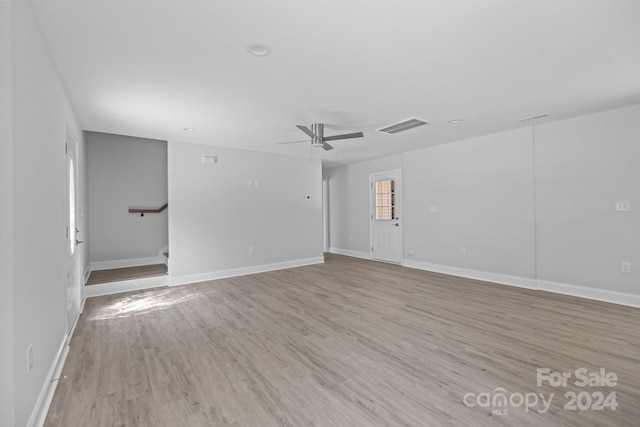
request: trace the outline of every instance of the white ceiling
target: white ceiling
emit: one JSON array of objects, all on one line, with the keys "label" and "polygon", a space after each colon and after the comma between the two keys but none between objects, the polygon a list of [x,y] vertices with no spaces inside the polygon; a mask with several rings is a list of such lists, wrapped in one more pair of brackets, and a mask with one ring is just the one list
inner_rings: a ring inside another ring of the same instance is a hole
[{"label": "white ceiling", "polygon": [[[544,112],[552,115],[539,123],[640,102],[640,0],[405,0],[383,1],[361,0],[184,0],[31,0],[84,130],[320,157],[331,162],[347,162],[381,156],[528,125],[517,120]],[[281,145],[275,143],[306,138],[294,125],[317,122],[336,125],[324,134],[364,131],[365,138],[331,142],[335,150],[312,149],[308,143]],[[432,123],[394,136],[382,134],[373,129],[415,116]],[[266,57],[250,56],[245,47],[255,40],[271,45],[272,54]],[[447,122],[458,117],[465,121],[455,125]],[[197,128],[196,132],[186,133],[184,127]]]}]

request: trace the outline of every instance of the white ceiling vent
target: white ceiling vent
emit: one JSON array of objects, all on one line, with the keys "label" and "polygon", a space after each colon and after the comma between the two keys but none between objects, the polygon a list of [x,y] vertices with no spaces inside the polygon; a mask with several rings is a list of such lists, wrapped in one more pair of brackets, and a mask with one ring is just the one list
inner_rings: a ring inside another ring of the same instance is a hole
[{"label": "white ceiling vent", "polygon": [[533,120],[541,119],[549,116],[549,113],[542,113],[544,114],[539,114],[537,115],[524,118],[523,118],[517,121],[519,122],[525,122]]},{"label": "white ceiling vent", "polygon": [[407,119],[387,126],[380,128],[376,129],[377,131],[389,134],[394,134],[425,125],[430,123],[424,120],[414,117]]}]

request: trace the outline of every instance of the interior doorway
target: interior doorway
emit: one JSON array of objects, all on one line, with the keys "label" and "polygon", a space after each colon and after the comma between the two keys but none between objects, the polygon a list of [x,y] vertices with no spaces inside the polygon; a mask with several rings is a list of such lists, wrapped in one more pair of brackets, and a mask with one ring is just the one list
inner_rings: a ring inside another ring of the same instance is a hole
[{"label": "interior doorway", "polygon": [[401,241],[402,232],[401,215],[401,170],[383,172],[370,174],[370,193],[371,247],[371,255],[374,260],[400,264],[401,259],[401,252],[402,248]]}]

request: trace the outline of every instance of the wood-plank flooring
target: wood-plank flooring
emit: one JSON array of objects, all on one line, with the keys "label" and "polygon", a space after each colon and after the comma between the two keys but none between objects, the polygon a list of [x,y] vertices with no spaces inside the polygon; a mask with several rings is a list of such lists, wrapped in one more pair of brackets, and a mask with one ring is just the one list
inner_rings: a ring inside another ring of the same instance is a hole
[{"label": "wood-plank flooring", "polygon": [[[328,254],[324,264],[182,286],[92,298],[88,300],[73,337],[69,354],[46,421],[46,426],[569,426],[638,426],[640,422],[640,310],[561,295],[532,291]],[[490,393],[501,386],[507,393],[555,393],[547,413],[509,406],[507,415],[492,414],[492,407],[466,407],[463,400],[466,393]],[[536,368],[567,372],[583,367],[595,372],[602,367],[618,376],[616,387],[576,387],[571,379],[567,387],[536,386]],[[595,393],[616,391],[617,410],[564,410],[567,391]]]},{"label": "wood-plank flooring", "polygon": [[148,277],[153,277],[167,275],[168,270],[166,264],[155,264],[150,265],[110,269],[92,271],[88,279],[86,284],[90,285],[114,282],[126,280],[137,279]]}]

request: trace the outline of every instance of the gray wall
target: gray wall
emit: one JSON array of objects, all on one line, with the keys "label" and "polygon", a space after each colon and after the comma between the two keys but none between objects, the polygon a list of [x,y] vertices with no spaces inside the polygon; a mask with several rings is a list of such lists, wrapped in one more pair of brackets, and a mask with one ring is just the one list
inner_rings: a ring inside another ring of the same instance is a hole
[{"label": "gray wall", "polygon": [[[640,295],[640,136],[640,104],[632,107],[585,116],[537,127],[535,136],[537,247],[538,276],[540,280],[578,285]],[[615,212],[614,205],[616,200],[630,200],[632,212]],[[621,261],[632,262],[632,274],[621,274]]]},{"label": "gray wall", "polygon": [[157,257],[159,252],[168,244],[168,214],[166,210],[158,214],[145,214],[144,218],[137,214],[128,213],[129,207],[147,207],[158,208],[168,201],[167,178],[167,143],[163,141],[100,133],[87,132],[88,148],[89,204],[89,223],[90,237],[89,256],[92,263],[99,262],[142,259]]},{"label": "gray wall", "polygon": [[[5,250],[13,253],[13,277],[2,268],[3,286],[10,287],[1,299],[11,298],[13,319],[8,319],[13,331],[13,342],[2,342],[2,369],[6,372],[6,350],[13,350],[8,366],[12,369],[13,378],[8,382],[13,399],[9,414],[0,411],[0,424],[10,426],[23,426],[27,423],[41,391],[44,387],[48,372],[66,334],[66,291],[65,210],[64,206],[66,166],[64,145],[67,125],[82,146],[82,135],[61,81],[42,36],[29,1],[15,1],[2,3],[2,31],[6,31],[6,10],[11,8],[11,72],[12,133],[8,140],[3,139],[7,132],[3,130],[2,145],[8,144],[13,146],[2,149],[2,170],[7,154],[13,165],[9,178],[3,170],[2,194],[8,190],[9,198],[3,200],[2,238],[3,258]],[[27,373],[26,362],[27,347],[33,344],[34,365],[31,373]],[[6,245],[4,233],[10,223],[16,238],[8,236],[10,248]],[[1,88],[6,91],[7,85],[3,79]],[[2,388],[4,395],[6,386],[3,381]],[[9,210],[9,219],[3,216]],[[6,54],[5,45],[0,50]],[[5,99],[0,104],[6,108]],[[5,184],[5,177],[12,181]],[[87,250],[81,246],[79,252]]]},{"label": "gray wall", "polygon": [[[331,247],[368,257],[369,237],[368,175],[401,164],[403,172],[404,209],[403,222],[403,262],[408,265],[458,272],[482,272],[514,279],[505,281],[528,287],[532,282],[542,288],[564,291],[572,286],[640,295],[638,276],[640,261],[640,168],[636,165],[640,155],[640,106],[635,106],[491,135],[406,153],[400,163],[396,156],[348,165],[325,171],[330,187],[330,213]],[[631,200],[632,212],[614,212],[615,200]],[[621,261],[630,261],[634,270],[632,274],[620,273]],[[431,205],[439,207],[439,213],[430,212]],[[461,254],[460,247],[466,247],[466,255]]]},{"label": "gray wall", "polygon": [[15,421],[14,380],[15,363],[14,354],[14,256],[13,252],[14,236],[13,222],[14,218],[13,147],[12,78],[12,56],[11,45],[12,35],[11,2],[0,2],[0,202],[0,292],[2,296],[0,300],[0,342],[2,346],[0,353],[0,426],[13,426]]},{"label": "gray wall", "polygon": [[[211,274],[226,270],[322,257],[323,244],[322,229],[322,187],[321,164],[316,160],[195,144],[169,141],[169,188],[170,270],[173,280],[179,282],[189,276]],[[201,163],[204,155],[217,156],[217,164]],[[250,253],[249,247],[254,247],[254,254]]]},{"label": "gray wall", "polygon": [[[404,161],[404,256],[410,260],[530,278],[535,276],[534,254],[533,161],[530,129],[521,129],[465,141],[438,146],[406,155]],[[437,206],[440,212],[430,213],[430,206]],[[467,254],[460,254],[463,246]]]}]

